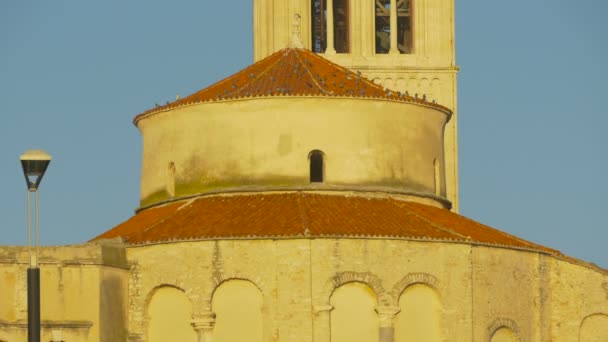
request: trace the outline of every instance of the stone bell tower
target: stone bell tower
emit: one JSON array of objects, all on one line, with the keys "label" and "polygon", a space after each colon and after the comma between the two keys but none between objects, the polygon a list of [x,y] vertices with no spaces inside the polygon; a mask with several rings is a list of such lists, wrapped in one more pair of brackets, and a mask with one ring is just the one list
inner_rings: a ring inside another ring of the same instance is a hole
[{"label": "stone bell tower", "polygon": [[254,0],[254,57],[257,61],[287,46],[304,47],[338,64],[361,73],[383,87],[434,101],[452,110],[454,114],[445,129],[444,142],[447,198],[452,202],[452,210],[458,211],[457,85],[457,67],[455,61],[454,14],[454,0],[308,0]]}]

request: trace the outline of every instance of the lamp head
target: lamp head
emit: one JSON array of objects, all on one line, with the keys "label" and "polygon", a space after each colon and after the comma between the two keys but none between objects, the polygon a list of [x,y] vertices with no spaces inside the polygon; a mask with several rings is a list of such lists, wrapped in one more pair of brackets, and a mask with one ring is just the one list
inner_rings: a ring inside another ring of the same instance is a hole
[{"label": "lamp head", "polygon": [[38,188],[44,174],[52,158],[50,155],[43,150],[29,150],[20,156],[20,159],[26,182],[29,191],[36,191]]}]

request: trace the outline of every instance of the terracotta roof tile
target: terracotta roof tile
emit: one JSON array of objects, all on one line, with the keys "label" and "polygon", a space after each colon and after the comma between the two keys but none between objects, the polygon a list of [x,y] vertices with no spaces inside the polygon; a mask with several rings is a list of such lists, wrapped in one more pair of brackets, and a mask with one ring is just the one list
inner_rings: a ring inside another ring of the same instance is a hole
[{"label": "terracotta roof tile", "polygon": [[328,96],[366,98],[380,98],[404,102],[415,102],[433,106],[449,111],[445,107],[387,89],[363,77],[360,73],[356,73],[338,65],[308,50],[291,48],[286,48],[275,53],[227,78],[193,94],[162,106],[151,109],[135,117],[134,123],[147,114],[194,103],[230,99],[256,97],[279,96]]},{"label": "terracotta roof tile", "polygon": [[108,231],[107,231],[91,240],[108,239],[127,236],[138,232],[143,229],[146,229],[152,227],[159,222],[168,218],[171,214],[175,213],[182,203],[171,203],[164,206],[155,207],[154,210],[145,210],[132,217],[128,220]]},{"label": "terracotta roof tile", "polygon": [[123,223],[94,239],[111,238],[119,236],[128,244],[143,244],[182,240],[232,238],[347,237],[367,237],[371,238],[388,237],[425,240],[456,241],[467,243],[493,245],[541,251],[555,255],[562,255],[558,251],[523,240],[449,211],[431,206],[389,198],[372,198],[353,196],[327,195],[299,192],[287,193],[220,196],[207,196],[144,210]]}]

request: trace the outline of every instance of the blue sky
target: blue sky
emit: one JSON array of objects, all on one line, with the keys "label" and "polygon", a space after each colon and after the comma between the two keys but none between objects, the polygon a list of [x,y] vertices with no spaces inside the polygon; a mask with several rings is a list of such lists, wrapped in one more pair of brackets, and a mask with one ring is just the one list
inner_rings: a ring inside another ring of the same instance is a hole
[{"label": "blue sky", "polygon": [[[175,97],[187,95],[233,73],[252,63],[251,0],[215,1],[17,1],[0,1],[0,190],[0,244],[26,244],[26,190],[18,159],[26,149],[43,148],[55,157],[40,188],[41,244],[66,244],[84,242],[130,217],[138,203],[141,144],[140,134],[130,121],[136,114]],[[600,0],[567,1],[563,0],[456,1],[457,62],[461,69],[459,76],[459,119],[461,214],[608,269],[608,255],[605,251],[608,229],[604,214],[608,189],[608,144],[605,139],[608,116],[605,103],[608,69],[603,62],[608,54],[608,24],[602,15],[608,11],[608,2]]]}]

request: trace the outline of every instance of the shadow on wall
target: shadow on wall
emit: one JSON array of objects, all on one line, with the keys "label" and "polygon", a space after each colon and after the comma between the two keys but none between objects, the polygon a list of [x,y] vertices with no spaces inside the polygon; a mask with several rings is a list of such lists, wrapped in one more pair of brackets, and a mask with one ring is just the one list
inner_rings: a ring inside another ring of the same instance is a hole
[{"label": "shadow on wall", "polygon": [[101,324],[100,329],[100,341],[125,341],[127,338],[127,331],[126,324],[127,320],[126,313],[126,303],[124,295],[127,291],[124,287],[124,282],[117,275],[112,275],[102,280],[100,294],[100,320]]}]

